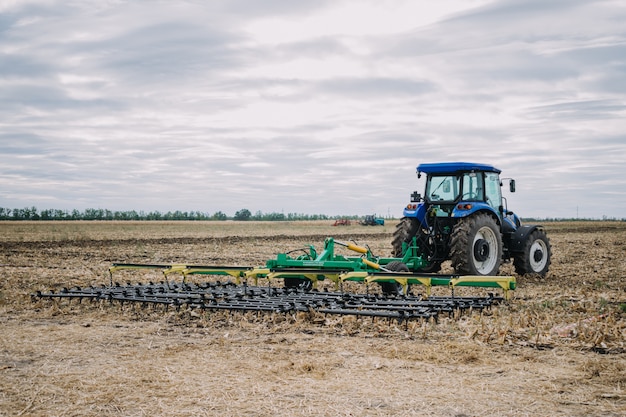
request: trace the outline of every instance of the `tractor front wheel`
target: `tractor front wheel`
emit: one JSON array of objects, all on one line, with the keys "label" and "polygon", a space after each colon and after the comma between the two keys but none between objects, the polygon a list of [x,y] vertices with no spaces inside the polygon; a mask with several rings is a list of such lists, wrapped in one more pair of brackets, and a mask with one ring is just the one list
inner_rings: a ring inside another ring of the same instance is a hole
[{"label": "tractor front wheel", "polygon": [[479,213],[462,219],[454,226],[451,238],[451,256],[452,266],[458,274],[467,275],[483,275],[488,276],[497,274],[501,263],[503,246],[499,228],[494,218],[487,213]]},{"label": "tractor front wheel", "polygon": [[[393,235],[392,246],[392,256],[396,258],[402,258],[404,254],[402,249],[403,243],[410,243],[413,237],[417,237],[417,241],[419,248],[420,255],[426,260],[431,259],[436,247],[435,244],[423,230],[419,222],[416,218],[403,217],[397,225]],[[441,268],[441,261],[434,261],[419,270],[422,272],[433,273],[438,272]]]},{"label": "tractor front wheel", "polygon": [[524,247],[522,252],[514,255],[514,265],[516,273],[521,275],[530,274],[537,274],[543,277],[547,274],[551,260],[551,248],[549,240],[547,236],[543,230],[536,229],[529,235],[524,243]]}]

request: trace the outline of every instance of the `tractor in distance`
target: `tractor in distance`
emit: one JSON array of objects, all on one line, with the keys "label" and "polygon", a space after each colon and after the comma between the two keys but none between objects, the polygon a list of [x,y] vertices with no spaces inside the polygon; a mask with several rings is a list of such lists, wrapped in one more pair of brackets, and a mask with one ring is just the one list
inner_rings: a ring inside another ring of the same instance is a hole
[{"label": "tractor in distance", "polygon": [[378,216],[377,218],[375,214],[373,215],[366,215],[362,221],[358,222],[362,225],[367,226],[373,226],[384,225],[384,219],[379,217]]},{"label": "tractor in distance", "polygon": [[[443,262],[449,260],[456,273],[462,275],[496,275],[502,262],[513,260],[515,271],[521,275],[529,274],[546,275],[551,261],[551,248],[549,240],[543,227],[538,225],[522,225],[519,217],[508,209],[506,199],[502,197],[501,188],[503,184],[498,174],[502,171],[490,165],[466,162],[422,163],[417,168],[418,179],[425,173],[427,177],[423,196],[416,191],[412,193],[410,203],[404,208],[403,216],[394,233],[392,243],[393,256],[401,258],[411,244],[417,247],[427,266],[422,268],[422,272],[438,272]],[[515,180],[507,179],[510,192],[515,192]]]}]

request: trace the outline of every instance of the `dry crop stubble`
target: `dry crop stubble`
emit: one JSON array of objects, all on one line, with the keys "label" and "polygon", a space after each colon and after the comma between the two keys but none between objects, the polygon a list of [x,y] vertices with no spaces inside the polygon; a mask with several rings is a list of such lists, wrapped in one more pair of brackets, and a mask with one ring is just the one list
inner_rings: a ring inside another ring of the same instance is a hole
[{"label": "dry crop stubble", "polygon": [[[608,222],[547,224],[555,258],[548,278],[520,277],[513,302],[482,313],[440,319],[438,323],[414,321],[407,325],[381,320],[329,317],[317,314],[269,315],[164,311],[160,308],[67,302],[30,301],[28,293],[64,286],[108,283],[108,267],[113,262],[185,262],[201,264],[259,265],[278,253],[312,244],[319,247],[327,235],[370,245],[375,254],[388,255],[393,224],[382,227],[331,227],[325,222],[261,224],[225,222],[52,223],[1,223],[0,262],[3,278],[0,285],[0,415],[58,416],[73,415],[177,416],[200,415],[311,415],[328,416],[357,415],[522,416],[527,415],[626,416],[625,312],[626,224]],[[144,273],[128,275],[132,281],[146,280]],[[512,273],[511,265],[503,265],[502,273]]]}]

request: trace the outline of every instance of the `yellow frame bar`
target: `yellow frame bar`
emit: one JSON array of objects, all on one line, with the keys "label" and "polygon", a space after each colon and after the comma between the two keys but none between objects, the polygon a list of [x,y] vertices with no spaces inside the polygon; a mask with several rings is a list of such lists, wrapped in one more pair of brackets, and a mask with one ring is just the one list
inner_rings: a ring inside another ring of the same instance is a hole
[{"label": "yellow frame bar", "polygon": [[460,276],[450,280],[450,286],[453,288],[457,286],[473,286],[477,287],[500,288],[503,290],[505,300],[509,300],[511,296],[510,291],[516,289],[516,279],[512,276]]}]

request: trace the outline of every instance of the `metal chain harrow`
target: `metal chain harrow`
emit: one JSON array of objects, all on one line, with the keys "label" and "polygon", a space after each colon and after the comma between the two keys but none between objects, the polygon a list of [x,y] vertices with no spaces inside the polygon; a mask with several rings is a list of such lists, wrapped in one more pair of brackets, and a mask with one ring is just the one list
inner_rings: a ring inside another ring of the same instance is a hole
[{"label": "metal chain harrow", "polygon": [[119,285],[64,288],[57,292],[37,292],[32,294],[33,300],[46,299],[68,299],[125,303],[138,303],[142,305],[162,305],[166,308],[186,308],[210,311],[227,310],[243,312],[276,313],[317,312],[323,314],[348,315],[395,319],[401,322],[417,319],[437,319],[440,314],[452,315],[458,312],[481,310],[503,301],[504,297],[497,297],[491,294],[485,297],[431,296],[426,298],[414,295],[357,294],[345,292],[307,291],[297,288],[239,285],[231,282],[181,283],[164,281],[157,283]]}]

